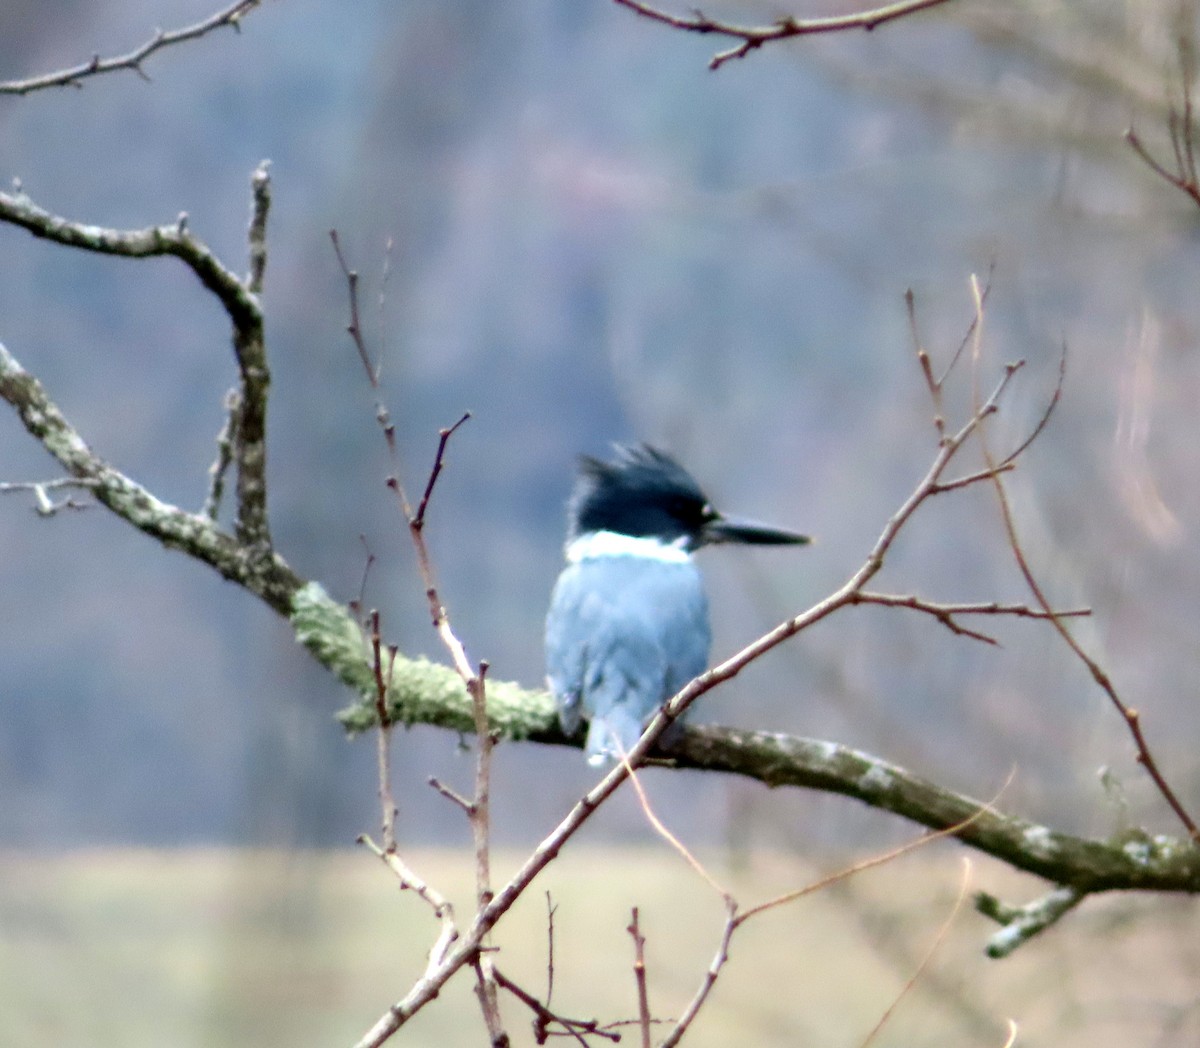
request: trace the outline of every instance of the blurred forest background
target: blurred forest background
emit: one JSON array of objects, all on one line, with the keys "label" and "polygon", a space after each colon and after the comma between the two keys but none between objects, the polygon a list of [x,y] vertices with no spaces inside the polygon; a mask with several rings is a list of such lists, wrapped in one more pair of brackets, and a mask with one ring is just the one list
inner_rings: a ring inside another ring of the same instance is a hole
[{"label": "blurred forest background", "polygon": [[[603,0],[270,0],[242,26],[157,55],[145,71],[0,102],[0,178],[18,179],[37,203],[70,218],[124,229],[171,221],[179,212],[230,266],[243,268],[251,170],[269,157],[274,190],[265,299],[273,374],[269,473],[276,545],[298,570],[346,601],[358,595],[367,545],[378,557],[366,595],[403,651],[440,658],[404,528],[383,482],[388,462],[346,326],[346,289],[327,236],[334,227],[362,280],[369,338],[385,356],[385,380],[410,482],[424,480],[440,428],[470,409],[438,488],[427,534],[456,631],[496,678],[541,683],[541,619],[561,558],[563,511],[578,452],[604,454],[611,440],[648,439],[678,454],[722,507],[817,536],[807,552],[704,552],[719,658],[842,583],[931,461],[935,437],[902,301],[911,286],[929,350],[948,360],[971,319],[968,275],[993,273],[985,339],[988,368],[1028,359],[996,426],[997,440],[1018,441],[1042,413],[1069,345],[1064,401],[1012,480],[1019,526],[1051,599],[1096,610],[1074,628],[1142,714],[1155,753],[1185,799],[1198,796],[1195,611],[1200,592],[1200,444],[1194,432],[1200,389],[1197,208],[1147,170],[1121,137],[1131,124],[1164,153],[1167,104],[1179,95],[1178,31],[1193,24],[1194,4],[1143,1],[955,3],[874,31],[776,44],[710,73],[713,39],[669,32]],[[0,846],[347,845],[376,822],[374,746],[345,740],[332,715],[350,700],[266,609],[189,560],[158,548],[100,509],[39,521],[22,495],[0,502]],[[867,608],[821,623],[703,700],[695,719],[829,738],[872,751],[952,788],[990,798],[1015,768],[1003,807],[1069,831],[1107,835],[1124,817],[1097,780],[1103,765],[1123,783],[1133,817],[1155,831],[1177,829],[1137,768],[1120,719],[1048,627],[1004,624],[998,649],[953,636],[926,616]],[[174,260],[135,262],[70,252],[0,225],[0,335],[100,453],[169,502],[199,508],[233,370],[225,317]],[[647,773],[667,823],[697,845],[813,849],[894,840],[913,831],[850,802],[706,776]],[[210,14],[213,0],[7,0],[0,9],[0,78],[15,78],[130,49],[152,32]],[[974,490],[926,506],[889,561],[883,586],[947,600],[1026,600],[987,490]],[[496,755],[495,815],[502,844],[532,843],[591,780],[577,751],[503,744]],[[449,846],[466,840],[464,821],[424,780],[468,781],[472,760],[449,733],[419,728],[395,737],[401,841]],[[56,471],[7,411],[0,414],[0,480],[44,479]],[[628,844],[652,838],[634,802],[621,797],[585,836]],[[856,4],[823,0],[820,7],[728,2],[705,12],[745,21],[851,10]]]}]

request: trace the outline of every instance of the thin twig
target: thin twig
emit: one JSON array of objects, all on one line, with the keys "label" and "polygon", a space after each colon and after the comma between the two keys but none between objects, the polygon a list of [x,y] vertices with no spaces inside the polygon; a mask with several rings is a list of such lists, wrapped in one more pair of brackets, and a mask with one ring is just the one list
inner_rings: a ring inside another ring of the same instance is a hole
[{"label": "thin twig", "polygon": [[678,30],[726,37],[741,41],[737,46],[715,54],[708,67],[715,70],[731,59],[741,58],[767,43],[799,36],[859,29],[870,31],[882,24],[942,4],[948,0],[905,0],[858,13],[820,18],[802,19],[786,16],[769,25],[761,26],[741,26],[709,18],[698,10],[689,16],[674,15],[637,0],[614,0],[618,4],[643,17]]},{"label": "thin twig", "polygon": [[547,977],[546,1004],[548,1008],[553,998],[555,965],[554,962],[554,918],[557,907],[553,904],[550,892],[546,891],[545,895],[547,912]]},{"label": "thin twig", "polygon": [[94,490],[97,485],[97,481],[81,478],[60,478],[55,480],[36,482],[0,482],[0,495],[22,492],[32,493],[34,497],[33,511],[42,517],[51,517],[63,510],[77,511],[89,508],[94,504],[77,502],[71,497],[55,502],[49,495],[49,491],[67,489]]},{"label": "thin twig", "polygon": [[[336,229],[329,232],[337,260],[346,279],[350,318],[347,328],[369,382],[377,394],[376,413],[393,466],[385,485],[396,495],[414,547],[433,625],[471,699],[477,748],[474,793],[469,801],[432,779],[432,785],[464,810],[472,831],[476,874],[476,927],[493,902],[490,867],[490,798],[491,754],[496,742],[489,726],[485,680],[488,667],[486,660],[473,669],[461,640],[456,635],[438,593],[432,561],[424,534],[425,517],[436,482],[442,471],[449,438],[470,416],[467,412],[454,425],[440,430],[437,450],[417,511],[413,510],[400,476],[395,429],[381,395],[378,364],[373,366],[361,323],[358,296],[358,277],[343,254]],[[445,977],[466,963],[474,968],[477,979],[477,994],[491,1043],[497,1047],[508,1043],[499,1008],[498,989],[491,958],[486,951],[490,924],[472,937],[470,950],[459,952]],[[380,753],[387,753],[387,721],[379,719]],[[381,793],[388,788],[381,779],[387,770],[386,761],[380,756]],[[379,692],[384,704],[386,692]]]},{"label": "thin twig", "polygon": [[717,894],[727,901],[732,898],[731,894],[719,884],[716,880],[675,834],[670,831],[657,815],[651,805],[636,771],[630,766],[629,773],[630,783],[637,795],[643,813],[654,829]]},{"label": "thin twig", "polygon": [[973,824],[994,812],[994,806],[1011,783],[1013,776],[1011,772],[993,798],[987,802],[979,802],[975,811],[966,818],[940,830],[929,832],[886,852],[871,856],[841,869],[830,875],[799,889],[789,891],[758,904],[742,912],[737,918],[738,925],[764,912],[792,902],[866,870],[887,864],[909,853],[940,839],[959,836]]},{"label": "thin twig", "polygon": [[228,391],[225,398],[226,417],[216,439],[217,450],[215,460],[208,470],[210,478],[209,489],[201,511],[209,520],[216,522],[224,492],[225,482],[229,467],[233,462],[241,414],[241,396],[239,391],[235,388]]},{"label": "thin twig", "polygon": [[239,32],[241,20],[260,4],[262,0],[238,0],[231,5],[201,21],[189,26],[169,31],[157,30],[149,40],[126,54],[109,58],[102,58],[97,54],[87,61],[65,69],[20,80],[0,82],[0,94],[24,95],[42,89],[67,86],[81,88],[85,79],[121,70],[130,70],[146,81],[150,80],[143,67],[145,60],[159,50],[203,36],[228,25]]},{"label": "thin twig", "polygon": [[997,472],[1009,472],[1015,469],[1015,463],[1010,462],[999,466],[994,470],[987,469],[978,471],[945,481],[940,481],[934,488],[931,494],[942,494],[961,489],[981,482],[988,481]]},{"label": "thin twig", "polygon": [[537,1044],[544,1044],[551,1032],[548,1028],[553,1025],[562,1026],[563,1032],[587,1048],[588,1043],[584,1036],[598,1036],[615,1043],[620,1041],[620,1035],[602,1028],[598,1021],[574,1019],[559,1015],[526,991],[494,966],[493,975],[498,985],[509,992],[534,1012],[534,1036]]},{"label": "thin twig", "polygon": [[1028,448],[1041,434],[1044,430],[1061,399],[1065,383],[1068,347],[1064,340],[1062,347],[1056,384],[1041,417],[1025,439],[994,468],[983,472],[988,480],[999,473],[1007,470]]},{"label": "thin twig", "polygon": [[702,979],[701,983],[669,1034],[664,1040],[659,1048],[676,1048],[706,1002],[729,958],[729,950],[733,935],[740,923],[738,916],[736,903],[731,897],[726,899],[726,917],[714,956]]},{"label": "thin twig", "polygon": [[639,928],[639,912],[637,907],[632,907],[631,922],[626,930],[632,938],[634,946],[634,972],[638,1005],[638,1018],[642,1048],[651,1048],[651,1014],[649,1006],[644,948],[646,941]]},{"label": "thin twig", "polygon": [[444,459],[448,441],[455,431],[471,418],[471,413],[467,410],[452,426],[439,429],[439,441],[433,465],[430,471],[425,489],[420,500],[417,511],[410,523],[411,527],[418,530],[423,527],[427,508],[435,485],[442,471],[444,464]]},{"label": "thin twig", "polygon": [[943,406],[941,385],[934,375],[930,356],[921,339],[916,315],[914,291],[910,288],[905,291],[904,298],[912,343],[914,352],[933,403],[933,423],[940,442],[945,435],[945,418]]},{"label": "thin twig", "polygon": [[[995,472],[992,481],[1007,541],[1021,574],[1035,599],[1058,634],[1081,662],[1121,716],[1134,740],[1138,763],[1143,766],[1169,806],[1186,828],[1194,841],[1200,841],[1200,829],[1167,782],[1150,750],[1141,727],[1139,711],[1122,700],[1108,675],[1092,657],[1086,653],[1062,620],[1062,616],[1055,612],[1033,572],[1019,539],[1013,514],[1001,475]],[[974,355],[977,360],[980,353],[978,340],[983,318],[983,299],[977,282],[973,277],[971,285],[978,319]],[[979,436],[980,451],[989,469],[995,470],[995,458],[990,448],[985,431],[981,430]]]},{"label": "thin twig", "polygon": [[410,890],[429,906],[441,926],[439,935],[430,953],[424,978],[427,979],[443,965],[448,950],[460,936],[455,923],[453,905],[413,870],[394,849],[390,851],[380,847],[367,834],[358,837],[358,842],[366,847],[389,868],[396,877],[402,891]]},{"label": "thin twig", "polygon": [[866,1048],[886,1025],[899,1005],[917,983],[941,945],[962,908],[970,881],[971,869],[970,859],[963,857],[963,872],[959,892],[949,914],[943,923],[938,933],[913,973],[885,1011],[876,1025],[860,1044],[859,1048]]},{"label": "thin twig", "polygon": [[[933,617],[953,633],[996,645],[996,639],[981,632],[963,626],[955,620],[955,616],[972,615],[1042,619],[1051,618],[1051,614],[1039,607],[1035,608],[1028,605],[992,602],[978,603],[942,603],[930,601],[915,595],[905,595],[860,591],[853,598],[852,603],[873,604],[888,607],[898,607],[916,610]],[[1092,610],[1088,608],[1058,610],[1052,613],[1061,617],[1076,617],[1089,616]]]},{"label": "thin twig", "polygon": [[[350,602],[349,607],[356,613],[361,613],[366,601],[366,594],[371,571],[375,563],[376,558],[370,547],[365,535],[359,534],[359,540],[363,546],[365,555],[360,585],[357,597]],[[373,699],[377,696],[373,695]]]},{"label": "thin twig", "polygon": [[[973,315],[959,344],[937,381],[939,392],[958,364],[967,346],[971,344],[978,332],[977,316]],[[985,303],[990,292],[995,263],[993,262],[989,270],[988,280],[984,285],[982,291],[982,298]]]},{"label": "thin twig", "polygon": [[472,812],[473,802],[464,797],[452,788],[444,784],[435,777],[430,777],[427,781],[430,786],[447,799],[459,807],[468,817]]},{"label": "thin twig", "polygon": [[[725,895],[726,918],[715,954],[698,987],[671,1033],[663,1043],[662,1048],[675,1048],[709,997],[727,961],[733,936],[742,925],[754,917],[771,910],[791,903],[869,869],[889,863],[908,853],[944,837],[954,836],[991,810],[991,803],[981,805],[965,820],[942,830],[925,834],[898,847],[855,863],[807,885],[784,893],[740,911],[738,904],[732,896]],[[1011,775],[994,799],[998,799],[1011,780]]]},{"label": "thin twig", "polygon": [[390,691],[397,649],[393,646],[386,648],[386,658],[381,636],[381,616],[376,609],[369,614],[369,634],[375,683],[378,722],[377,741],[377,762],[379,798],[381,802],[383,846],[386,852],[395,852],[396,842],[394,826],[397,809],[391,787],[390,762],[390,744],[392,723],[387,706],[387,696]]},{"label": "thin twig", "polygon": [[1195,78],[1195,55],[1189,28],[1181,27],[1177,40],[1182,101],[1182,114],[1172,102],[1168,107],[1167,130],[1174,162],[1174,170],[1170,170],[1153,156],[1132,126],[1125,131],[1125,140],[1139,158],[1159,177],[1185,194],[1195,203],[1200,205],[1200,178],[1197,173],[1197,162],[1195,154],[1195,119],[1192,95],[1192,85]]},{"label": "thin twig", "polygon": [[373,389],[379,389],[379,373],[377,365],[373,365],[370,359],[361,325],[357,290],[359,279],[359,273],[349,266],[343,254],[337,229],[331,229],[329,234],[337,260],[347,283],[349,319],[346,329],[352,340],[369,382]]}]

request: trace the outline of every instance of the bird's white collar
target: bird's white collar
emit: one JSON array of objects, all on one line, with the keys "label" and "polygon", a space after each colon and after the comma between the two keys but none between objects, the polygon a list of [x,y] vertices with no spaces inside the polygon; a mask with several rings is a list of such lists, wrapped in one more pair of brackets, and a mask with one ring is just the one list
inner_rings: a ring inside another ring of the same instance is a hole
[{"label": "bird's white collar", "polygon": [[682,536],[669,543],[655,537],[635,537],[608,531],[584,533],[566,546],[566,558],[569,564],[604,557],[633,556],[668,563],[687,563],[691,557],[686,548],[687,536]]}]

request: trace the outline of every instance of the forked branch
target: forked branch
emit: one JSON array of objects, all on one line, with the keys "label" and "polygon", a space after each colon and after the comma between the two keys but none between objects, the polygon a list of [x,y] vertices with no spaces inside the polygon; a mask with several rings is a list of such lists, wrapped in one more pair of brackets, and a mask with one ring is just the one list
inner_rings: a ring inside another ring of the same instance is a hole
[{"label": "forked branch", "polygon": [[1125,134],[1126,141],[1136,154],[1156,175],[1188,196],[1195,204],[1200,205],[1200,177],[1197,172],[1196,149],[1197,129],[1192,95],[1196,74],[1195,46],[1190,25],[1181,25],[1177,45],[1179,63],[1180,103],[1170,102],[1167,114],[1167,132],[1172,154],[1169,165],[1154,156],[1133,127],[1128,128]]},{"label": "forked branch", "polygon": [[[267,362],[263,315],[259,299],[266,262],[266,224],[271,201],[269,163],[264,160],[252,174],[252,203],[249,230],[249,275],[244,279],[219,260],[209,247],[190,231],[185,213],[172,224],[133,230],[108,229],[62,218],[35,204],[17,185],[13,193],[0,192],[0,220],[25,229],[33,235],[65,246],[91,252],[133,258],[173,256],[185,263],[204,287],[217,298],[229,318],[240,387],[230,402],[238,417],[223,430],[222,438],[230,441],[232,457],[237,466],[236,538],[247,553],[261,561],[272,554],[267,508],[266,453],[266,414],[270,376]],[[212,486],[203,517],[210,525],[216,518]],[[97,497],[112,509],[114,504],[103,497],[103,486],[96,486]],[[76,467],[83,456],[73,455]]]}]

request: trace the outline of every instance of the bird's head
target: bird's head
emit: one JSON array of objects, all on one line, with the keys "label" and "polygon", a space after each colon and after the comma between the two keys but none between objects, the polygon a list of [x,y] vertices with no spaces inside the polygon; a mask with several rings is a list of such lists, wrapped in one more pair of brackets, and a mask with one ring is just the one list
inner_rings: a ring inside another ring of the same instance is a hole
[{"label": "bird's head", "polygon": [[670,456],[646,444],[616,445],[614,458],[609,463],[587,456],[581,457],[579,477],[569,505],[570,540],[604,531],[634,538],[647,538],[689,553],[707,544],[734,543],[761,545],[805,545],[811,539],[800,534],[726,516],[715,509],[692,476]]}]

